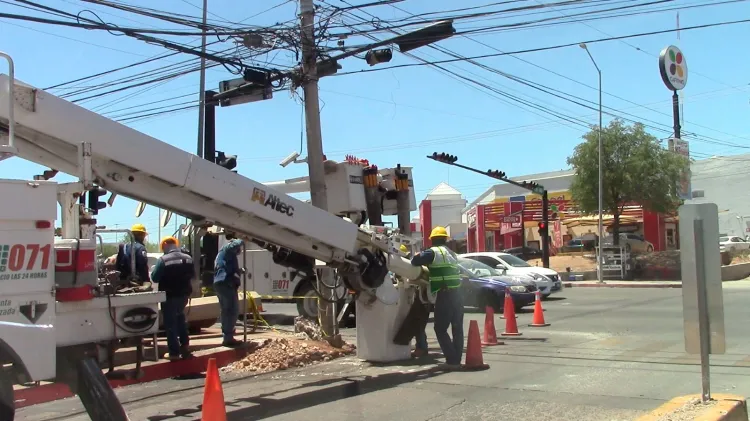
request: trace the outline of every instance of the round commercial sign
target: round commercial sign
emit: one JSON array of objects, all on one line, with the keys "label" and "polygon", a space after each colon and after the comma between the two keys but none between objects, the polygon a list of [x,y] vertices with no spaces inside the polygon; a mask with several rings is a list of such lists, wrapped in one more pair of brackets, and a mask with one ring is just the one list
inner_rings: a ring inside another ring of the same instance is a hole
[{"label": "round commercial sign", "polygon": [[688,70],[686,60],[683,54],[679,48],[675,46],[669,46],[661,51],[659,58],[659,67],[662,80],[669,89],[674,91],[683,89],[687,84]]}]

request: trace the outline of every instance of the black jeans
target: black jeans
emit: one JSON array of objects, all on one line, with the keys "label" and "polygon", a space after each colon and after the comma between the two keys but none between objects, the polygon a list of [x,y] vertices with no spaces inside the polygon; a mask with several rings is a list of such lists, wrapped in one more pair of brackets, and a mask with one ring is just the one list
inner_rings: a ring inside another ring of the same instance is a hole
[{"label": "black jeans", "polygon": [[169,355],[174,356],[180,356],[182,348],[187,348],[189,344],[189,336],[186,318],[184,312],[186,306],[189,298],[186,296],[173,296],[166,299],[161,305],[164,321],[164,327],[166,332]]}]

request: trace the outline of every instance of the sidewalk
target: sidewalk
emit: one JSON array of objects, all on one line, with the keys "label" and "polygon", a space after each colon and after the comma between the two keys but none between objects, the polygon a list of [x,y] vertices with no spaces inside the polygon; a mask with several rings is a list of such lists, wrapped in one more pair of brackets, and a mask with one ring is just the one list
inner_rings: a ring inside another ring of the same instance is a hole
[{"label": "sidewalk", "polygon": [[563,283],[565,288],[682,288],[682,281],[634,281],[612,280],[608,280],[601,282],[595,280],[593,281],[572,281]]}]

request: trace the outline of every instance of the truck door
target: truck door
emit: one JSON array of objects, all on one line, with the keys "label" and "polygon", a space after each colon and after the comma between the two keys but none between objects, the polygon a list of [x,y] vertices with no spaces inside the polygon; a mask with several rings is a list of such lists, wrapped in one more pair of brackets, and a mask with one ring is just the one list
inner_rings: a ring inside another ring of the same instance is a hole
[{"label": "truck door", "polygon": [[11,322],[6,325],[0,324],[0,343],[4,342],[22,360],[33,380],[53,378],[55,374],[55,358],[56,340],[54,327],[56,310],[54,296],[55,276],[54,222],[57,216],[57,183],[2,180],[0,184],[0,194],[5,198],[0,209],[0,322]]}]

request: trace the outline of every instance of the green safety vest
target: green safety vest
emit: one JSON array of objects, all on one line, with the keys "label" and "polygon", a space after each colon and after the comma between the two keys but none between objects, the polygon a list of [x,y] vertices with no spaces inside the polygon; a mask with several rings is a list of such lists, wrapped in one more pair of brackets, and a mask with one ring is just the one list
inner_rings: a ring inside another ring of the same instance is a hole
[{"label": "green safety vest", "polygon": [[451,289],[461,287],[461,280],[459,267],[456,259],[444,246],[430,247],[434,254],[434,260],[428,267],[430,278],[430,282],[431,292],[434,293],[444,288]]}]

